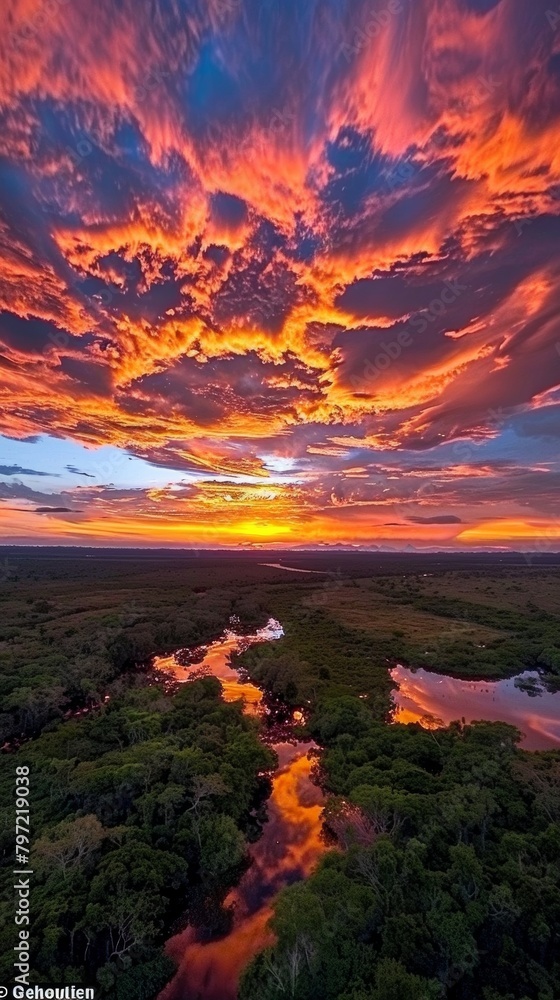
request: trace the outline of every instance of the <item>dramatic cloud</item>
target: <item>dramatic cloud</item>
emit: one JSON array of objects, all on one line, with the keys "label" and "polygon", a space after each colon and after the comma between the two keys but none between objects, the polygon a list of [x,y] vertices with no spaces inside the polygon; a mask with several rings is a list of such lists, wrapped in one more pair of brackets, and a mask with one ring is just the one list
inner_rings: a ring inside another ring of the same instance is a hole
[{"label": "dramatic cloud", "polygon": [[[549,0],[330,0],[152,0],[99,0],[95,8],[63,0],[5,0],[0,15],[0,432],[22,448],[0,456],[0,477],[55,476],[63,484],[35,507],[30,487],[20,510],[1,505],[2,532],[11,539],[181,544],[344,542],[439,546],[556,544],[554,496],[559,484],[560,280],[560,17],[550,17]],[[53,465],[58,473],[36,472],[43,434],[89,451]],[[130,487],[123,468],[130,457],[142,460],[145,478]],[[112,446],[123,460],[95,458],[102,446]],[[149,476],[149,468],[169,471],[169,485]]]}]

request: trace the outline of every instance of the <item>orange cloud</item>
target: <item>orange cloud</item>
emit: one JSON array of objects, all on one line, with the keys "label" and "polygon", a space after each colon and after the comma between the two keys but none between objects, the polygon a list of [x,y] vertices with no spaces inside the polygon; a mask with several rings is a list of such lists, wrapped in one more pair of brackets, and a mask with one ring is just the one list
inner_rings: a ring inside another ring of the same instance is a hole
[{"label": "orange cloud", "polygon": [[[213,0],[188,10],[176,0],[144,8],[131,0],[100,0],[95,12],[66,0],[7,0],[0,12],[0,65],[2,209],[0,227],[0,432],[22,441],[42,433],[90,447],[110,444],[154,464],[198,478],[196,499],[143,495],[137,521],[105,498],[92,499],[81,519],[1,511],[11,537],[126,539],[223,542],[261,540],[289,544],[301,539],[468,545],[500,543],[506,524],[550,522],[550,492],[543,469],[557,470],[552,448],[558,399],[558,262],[560,167],[559,41],[546,19],[546,0],[485,5],[454,0],[316,5],[308,18],[294,21],[280,4],[255,13],[251,0]],[[411,486],[418,509],[460,510],[469,527],[384,523],[388,472],[369,472],[371,453],[393,456],[403,492]],[[305,490],[285,482],[274,502],[256,491],[243,502],[215,500],[209,476],[269,480],[288,455]],[[438,450],[449,472],[434,479],[432,494],[417,495],[416,456]],[[512,479],[492,461],[509,461],[516,431],[525,507],[506,487]],[[348,479],[362,491],[339,496],[335,490]],[[480,503],[490,503],[498,521],[480,519]],[[487,443],[487,461],[474,463],[474,450]],[[528,440],[539,452],[529,471]]]}]

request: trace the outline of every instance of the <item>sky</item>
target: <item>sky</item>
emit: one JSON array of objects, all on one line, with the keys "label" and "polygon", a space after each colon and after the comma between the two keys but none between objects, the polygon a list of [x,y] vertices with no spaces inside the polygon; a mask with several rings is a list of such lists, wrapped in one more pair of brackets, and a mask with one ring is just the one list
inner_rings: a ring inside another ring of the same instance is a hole
[{"label": "sky", "polygon": [[560,6],[554,0],[129,0],[4,0],[0,10],[0,539],[8,543],[203,547],[355,545],[380,548],[560,550],[558,507],[560,477]]}]

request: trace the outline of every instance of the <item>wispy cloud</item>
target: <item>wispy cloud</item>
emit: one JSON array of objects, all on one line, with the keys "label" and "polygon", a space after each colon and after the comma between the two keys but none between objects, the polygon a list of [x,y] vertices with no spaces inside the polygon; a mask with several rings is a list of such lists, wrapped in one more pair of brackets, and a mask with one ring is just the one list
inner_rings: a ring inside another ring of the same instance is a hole
[{"label": "wispy cloud", "polygon": [[47,477],[51,477],[56,474],[48,472],[24,468],[18,465],[0,465],[0,476],[18,476]]},{"label": "wispy cloud", "polygon": [[85,472],[78,469],[74,466],[70,465],[65,465],[65,469],[72,474],[81,476],[89,478],[96,478],[92,473]]}]

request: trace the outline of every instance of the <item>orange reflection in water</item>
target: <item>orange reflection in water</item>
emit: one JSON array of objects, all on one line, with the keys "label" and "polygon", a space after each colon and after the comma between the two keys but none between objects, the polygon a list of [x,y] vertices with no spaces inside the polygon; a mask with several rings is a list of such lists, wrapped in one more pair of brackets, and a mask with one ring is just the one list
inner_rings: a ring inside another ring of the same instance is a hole
[{"label": "orange reflection in water", "polygon": [[[224,683],[228,683],[232,691],[238,689],[241,685],[239,674],[230,664],[229,659],[230,655],[239,649],[241,638],[232,634],[227,634],[225,638],[209,645],[204,652],[203,661],[186,666],[177,663],[176,654],[168,656],[155,656],[154,661],[155,669],[163,670],[167,673],[172,674],[177,681],[182,682],[189,681],[193,673],[201,670],[218,678]],[[254,685],[250,685],[256,692],[260,693]],[[254,641],[259,641],[256,637]]]},{"label": "orange reflection in water", "polygon": [[[224,905],[234,909],[232,929],[224,938],[208,942],[197,941],[196,928],[189,927],[169,941],[166,950],[178,965],[177,974],[160,995],[159,1000],[235,1000],[240,974],[252,958],[275,939],[268,926],[274,898],[282,887],[305,877],[311,872],[321,854],[327,849],[321,835],[323,795],[321,789],[311,781],[313,762],[311,753],[316,747],[312,742],[285,742],[273,745],[278,757],[278,767],[273,777],[271,795],[267,803],[267,818],[261,837],[249,848],[250,865],[237,886],[228,894]],[[209,646],[201,663],[188,667],[179,665],[173,656],[155,658],[155,667],[172,674],[178,680],[187,682],[194,672],[203,670],[222,680],[224,698],[229,701],[245,698],[245,712],[258,713],[263,692],[249,682],[243,681],[228,662],[232,651],[252,643],[278,637],[282,634],[278,623],[273,622],[254,636],[240,638],[229,634],[222,640]]]},{"label": "orange reflection in water", "polygon": [[[517,727],[523,734],[522,744],[525,749],[540,750],[560,746],[560,693],[548,692],[538,685],[539,694],[530,694],[515,684],[515,678],[495,682],[487,681],[465,681],[419,669],[414,671],[399,665],[391,671],[392,678],[399,686],[393,697],[395,708],[393,721],[401,723],[418,722],[428,726],[446,725],[455,720],[464,719],[467,723],[475,720],[502,721]],[[525,679],[536,676],[527,673],[520,676]]]},{"label": "orange reflection in water", "polygon": [[167,953],[180,965],[175,978],[160,995],[161,1000],[234,1000],[241,971],[256,954],[275,939],[267,926],[272,910],[272,901],[282,887],[303,878],[310,873],[326,846],[321,837],[323,792],[311,781],[312,760],[307,754],[314,744],[278,744],[275,749],[279,755],[280,766],[274,777],[272,793],[268,803],[268,818],[261,837],[250,849],[251,864],[237,887],[229,893],[224,905],[235,907],[232,931],[225,938],[207,943],[198,942],[192,927],[168,942]]},{"label": "orange reflection in water", "polygon": [[227,632],[225,638],[213,643],[206,648],[202,662],[184,666],[177,662],[176,653],[169,656],[155,656],[154,661],[154,668],[170,674],[179,682],[188,682],[195,675],[203,672],[217,677],[222,683],[224,701],[230,702],[243,699],[247,714],[258,714],[263,695],[262,691],[250,682],[241,680],[238,672],[230,664],[230,657],[233,652],[252,644],[278,638],[282,633],[281,627],[272,619],[265,628],[250,636],[241,637],[232,633]]},{"label": "orange reflection in water", "polygon": [[241,922],[225,939],[208,943],[197,943],[191,930],[180,937],[180,951],[177,955],[174,949],[175,938],[168,944],[167,951],[180,965],[177,975],[160,996],[159,1000],[230,1000],[234,1000],[241,972],[256,953],[273,942],[274,937],[267,927],[267,923],[272,913],[272,907],[266,907]]}]

